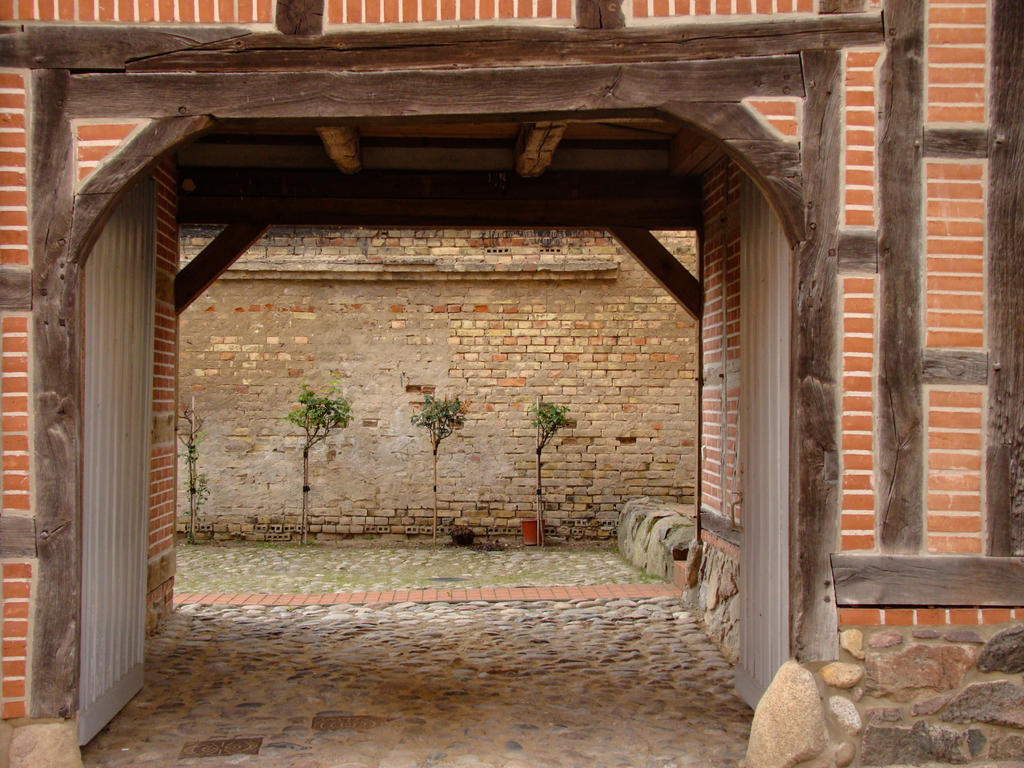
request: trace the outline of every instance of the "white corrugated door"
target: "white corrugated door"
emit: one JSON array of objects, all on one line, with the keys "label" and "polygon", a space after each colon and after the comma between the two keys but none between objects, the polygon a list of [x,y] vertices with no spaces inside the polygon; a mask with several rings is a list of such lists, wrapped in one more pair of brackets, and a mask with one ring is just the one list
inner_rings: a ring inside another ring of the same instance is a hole
[{"label": "white corrugated door", "polygon": [[791,252],[778,220],[756,185],[745,177],[741,192],[741,342],[740,457],[743,493],[743,537],[740,568],[740,660],[736,672],[737,691],[754,707],[780,666],[789,656],[789,619],[788,480],[789,468],[790,286]]},{"label": "white corrugated door", "polygon": [[81,661],[79,743],[87,743],[141,688],[143,680],[153,344],[154,327],[155,187],[149,179],[131,190],[106,226],[85,266],[85,378]]}]

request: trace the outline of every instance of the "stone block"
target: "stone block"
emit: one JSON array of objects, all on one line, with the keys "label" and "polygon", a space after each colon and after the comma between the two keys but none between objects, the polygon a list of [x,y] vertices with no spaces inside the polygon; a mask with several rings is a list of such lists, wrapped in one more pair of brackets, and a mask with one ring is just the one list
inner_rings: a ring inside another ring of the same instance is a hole
[{"label": "stone block", "polygon": [[909,701],[923,691],[941,692],[955,689],[959,686],[966,672],[975,662],[977,655],[976,649],[953,646],[915,644],[900,652],[882,653],[868,653],[866,659],[866,691],[868,695],[879,697],[890,697],[898,701]]},{"label": "stone block", "polygon": [[966,742],[966,735],[950,729],[920,721],[910,728],[878,726],[869,725],[865,730],[861,753],[862,765],[880,766],[901,765],[918,765],[935,762],[955,764],[967,763],[970,757]]},{"label": "stone block", "polygon": [[1001,672],[1013,674],[1024,672],[1024,624],[1020,624],[998,633],[985,644],[978,659],[978,668],[986,672]]},{"label": "stone block", "polygon": [[789,661],[782,665],[755,710],[746,757],[746,768],[791,768],[798,763],[818,757],[827,745],[824,711],[813,675],[796,662]]},{"label": "stone block", "polygon": [[1020,728],[1024,728],[1024,687],[1005,680],[970,684],[953,698],[941,711],[941,719],[946,722],[969,723],[985,723]]},{"label": "stone block", "polygon": [[77,735],[75,723],[71,721],[31,724],[15,728],[12,732],[8,756],[9,768],[78,768],[82,768],[83,764],[77,742]]}]

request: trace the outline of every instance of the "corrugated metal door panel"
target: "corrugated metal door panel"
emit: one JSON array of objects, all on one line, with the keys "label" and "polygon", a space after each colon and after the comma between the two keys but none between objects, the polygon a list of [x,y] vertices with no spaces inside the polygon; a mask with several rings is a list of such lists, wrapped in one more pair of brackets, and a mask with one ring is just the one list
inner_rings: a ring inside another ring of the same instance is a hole
[{"label": "corrugated metal door panel", "polygon": [[743,540],[740,568],[740,659],[736,672],[737,691],[754,707],[778,668],[789,656],[788,553],[789,384],[790,250],[777,218],[758,189],[749,179],[744,179],[741,194],[741,379],[739,441],[742,478]]},{"label": "corrugated metal door panel", "polygon": [[150,455],[151,407],[154,319],[155,185],[148,179],[129,192],[106,226],[85,266],[85,395],[83,506],[83,570],[79,742],[86,743],[141,689],[143,670]]}]

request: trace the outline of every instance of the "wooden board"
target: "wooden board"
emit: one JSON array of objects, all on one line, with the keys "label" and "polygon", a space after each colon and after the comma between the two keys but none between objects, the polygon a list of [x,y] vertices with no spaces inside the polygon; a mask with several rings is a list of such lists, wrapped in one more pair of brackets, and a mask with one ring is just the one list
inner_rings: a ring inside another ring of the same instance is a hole
[{"label": "wooden board", "polygon": [[33,517],[9,514],[0,515],[0,558],[36,558],[36,540],[35,521]]},{"label": "wooden board", "polygon": [[995,0],[991,3],[992,23],[990,91],[991,129],[990,133],[986,279],[987,295],[986,315],[991,366],[988,400],[988,457],[985,486],[988,505],[988,551],[995,555],[1024,555],[1024,408],[1022,402],[1024,383],[1024,314],[1021,310],[1021,298],[1024,294],[1024,254],[1020,248],[1024,238],[1024,190],[1020,179],[1024,178],[1024,103],[1024,6],[1016,0]]},{"label": "wooden board", "polygon": [[988,157],[989,132],[987,128],[939,128],[925,125],[924,130],[924,156],[929,157],[956,159],[982,159]]},{"label": "wooden board", "polygon": [[624,248],[635,256],[654,279],[678,301],[695,320],[702,317],[703,307],[703,288],[699,281],[678,261],[650,231],[628,227],[610,227],[609,231]]},{"label": "wooden board", "polygon": [[578,119],[588,110],[654,108],[675,95],[694,101],[738,101],[746,97],[803,96],[802,75],[798,55],[641,64],[460,69],[447,71],[331,72],[125,74],[74,74],[68,102],[69,113],[78,118],[165,117],[211,115],[221,118],[249,118],[270,117],[343,118],[400,117],[412,114],[453,115],[492,115],[565,113]]},{"label": "wooden board", "polygon": [[983,385],[987,383],[989,370],[988,351],[947,350],[943,349],[926,349],[923,354],[922,365],[922,382],[928,384],[963,385]]},{"label": "wooden board", "polygon": [[718,538],[738,548],[742,545],[742,530],[733,527],[731,521],[727,517],[717,514],[706,509],[702,509],[700,515],[701,528]]},{"label": "wooden board", "polygon": [[878,264],[878,347],[876,389],[876,513],[879,548],[886,553],[915,553],[921,547],[923,532],[923,412],[921,383],[923,231],[923,176],[921,142],[924,112],[924,0],[904,0],[886,9],[887,47],[881,70],[878,136],[886,137],[878,146],[879,257]]},{"label": "wooden board", "polygon": [[266,224],[244,222],[232,224],[228,226],[220,233],[174,277],[174,289],[175,313],[180,314],[263,235],[268,228]]},{"label": "wooden board", "polygon": [[27,268],[3,265],[0,269],[0,310],[21,311],[30,310],[32,305],[32,271]]},{"label": "wooden board", "polygon": [[331,70],[436,69],[443,68],[674,61],[793,54],[810,49],[839,49],[850,46],[881,44],[882,38],[881,15],[876,11],[862,14],[738,20],[706,19],[627,29],[573,29],[533,26],[478,26],[459,28],[406,29],[392,26],[384,30],[343,31],[309,39],[261,33],[201,46],[184,47],[178,52],[141,57],[127,65],[130,71],[222,72],[251,70],[296,71]]},{"label": "wooden board", "polygon": [[857,274],[874,275],[877,271],[877,232],[873,230],[860,230],[840,229],[838,247],[838,269],[841,274]]},{"label": "wooden board", "polygon": [[32,178],[30,240],[33,259],[33,378],[31,401],[34,429],[34,509],[36,521],[37,587],[32,638],[30,716],[36,718],[69,717],[77,709],[79,664],[80,532],[82,452],[82,330],[80,326],[81,267],[68,257],[75,162],[71,125],[62,109],[70,82],[66,72],[39,71],[31,75],[31,150],[28,167]]},{"label": "wooden board", "polygon": [[952,607],[999,606],[1016,607],[1020,605],[1024,578],[1024,559],[975,556],[930,556],[837,554],[832,556],[832,562],[837,602],[844,607],[867,606],[923,606]]},{"label": "wooden board", "polygon": [[232,41],[252,33],[247,28],[222,25],[210,26],[148,26],[137,24],[125,25],[51,24],[0,27],[0,65],[7,67],[42,69],[72,69],[98,71],[123,71],[127,62],[189,49],[211,43]]},{"label": "wooden board", "polygon": [[791,620],[791,653],[802,662],[836,658],[837,614],[832,596],[829,554],[838,548],[840,524],[838,480],[834,468],[840,429],[839,393],[837,380],[839,345],[837,270],[837,233],[841,203],[843,98],[840,54],[816,51],[803,55],[808,96],[804,103],[803,167],[806,201],[806,239],[796,247],[794,270],[794,303],[791,332],[790,515],[789,527],[790,557],[789,585]]}]

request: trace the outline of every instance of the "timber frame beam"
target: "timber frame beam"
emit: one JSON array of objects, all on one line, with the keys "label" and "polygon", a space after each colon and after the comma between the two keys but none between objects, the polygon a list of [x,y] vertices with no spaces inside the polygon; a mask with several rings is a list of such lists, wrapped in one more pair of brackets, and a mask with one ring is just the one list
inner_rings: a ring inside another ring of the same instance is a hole
[{"label": "timber frame beam", "polygon": [[[304,6],[304,20],[293,21],[285,34],[254,33],[245,27],[195,25],[176,29],[158,25],[16,26],[0,27],[0,65],[7,67],[91,71],[166,71],[351,70],[434,68],[452,65],[475,66],[565,65],[603,63],[656,62],[792,54],[805,50],[835,50],[850,46],[882,43],[882,25],[880,12],[823,15],[766,22],[761,20],[687,22],[648,28],[614,29],[566,29],[498,26],[452,29],[361,31],[316,35],[316,2],[291,0],[288,8]],[[305,23],[308,31],[298,30]]]},{"label": "timber frame beam", "polygon": [[703,314],[703,288],[701,284],[649,230],[627,227],[610,227],[609,231],[624,248],[633,254],[655,280],[676,299],[693,318],[699,321]]},{"label": "timber frame beam", "polygon": [[263,235],[268,228],[268,224],[244,222],[229,225],[220,233],[174,277],[174,301],[176,314],[180,314]]}]

